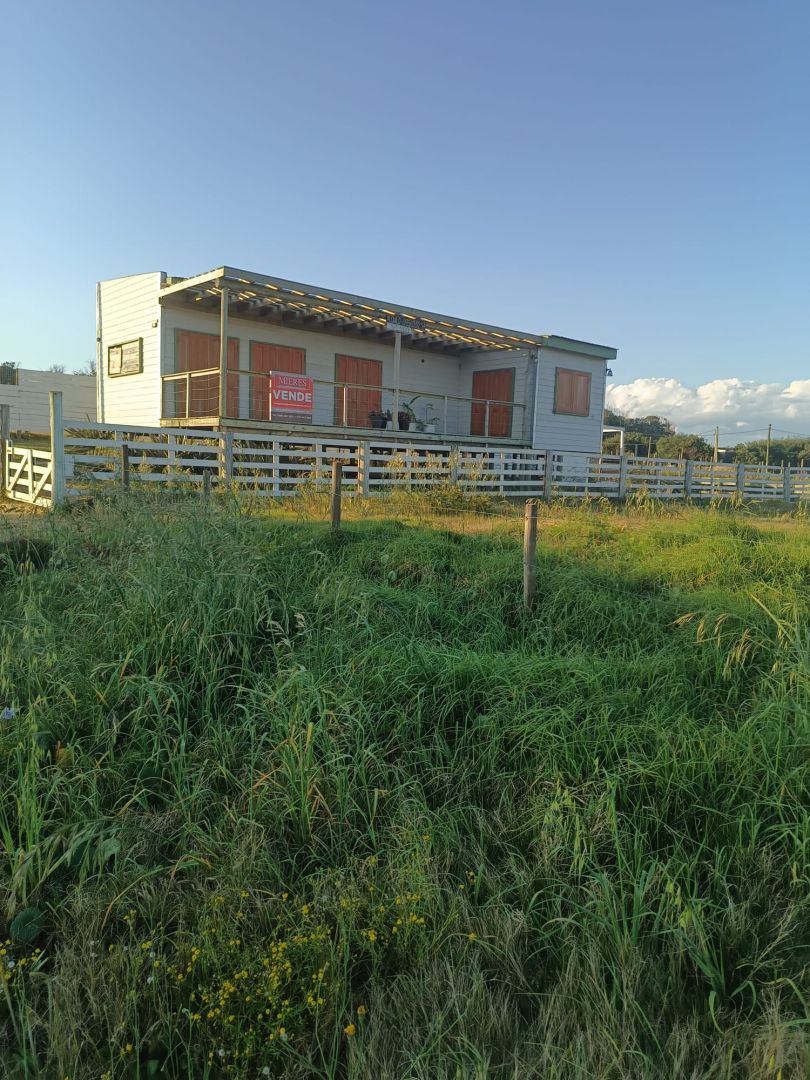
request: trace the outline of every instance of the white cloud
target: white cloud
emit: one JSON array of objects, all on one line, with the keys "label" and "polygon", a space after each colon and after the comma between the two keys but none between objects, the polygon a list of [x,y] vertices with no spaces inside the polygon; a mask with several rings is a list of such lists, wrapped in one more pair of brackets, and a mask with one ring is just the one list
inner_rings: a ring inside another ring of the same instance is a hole
[{"label": "white cloud", "polygon": [[745,440],[750,429],[752,438],[762,437],[769,423],[773,424],[775,437],[788,432],[810,435],[810,379],[793,381],[787,385],[746,381],[735,378],[713,380],[696,387],[690,387],[673,378],[642,378],[632,382],[608,387],[607,404],[610,409],[629,416],[659,415],[668,418],[679,431],[702,433],[718,425],[723,433],[739,433],[739,440]]}]

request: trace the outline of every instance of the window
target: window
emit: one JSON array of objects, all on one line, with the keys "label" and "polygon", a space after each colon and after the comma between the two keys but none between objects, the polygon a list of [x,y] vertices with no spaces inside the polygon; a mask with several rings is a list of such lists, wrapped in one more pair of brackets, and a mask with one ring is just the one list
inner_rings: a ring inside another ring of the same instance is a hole
[{"label": "window", "polygon": [[[490,371],[477,371],[473,373],[472,386],[472,396],[474,400],[471,406],[470,434],[476,436],[510,437],[512,428],[512,408],[505,404],[493,404],[493,402],[508,402],[513,400],[515,372],[514,367]],[[491,402],[487,410],[487,401]]]},{"label": "window", "polygon": [[[194,375],[188,381],[190,400],[186,399],[187,385],[185,380],[174,380],[167,385],[174,387],[173,417],[214,417],[219,415],[219,336],[215,335],[178,329],[175,333],[175,373],[204,371],[208,374]],[[228,338],[227,368],[234,372],[227,375],[226,386],[226,416],[238,418],[238,391],[239,339]]]},{"label": "window", "polygon": [[[305,349],[252,341],[250,345],[250,370],[258,375],[265,375],[273,371],[289,372],[303,375],[305,371]],[[251,393],[250,418],[255,419],[267,420],[269,416],[269,378],[251,378]]]},{"label": "window", "polygon": [[590,412],[591,373],[557,367],[555,373],[554,413],[561,414],[588,417]]},{"label": "window", "polygon": [[382,405],[382,392],[374,387],[382,387],[382,362],[345,355],[336,355],[335,419],[336,425],[366,428],[371,426],[371,413],[380,413]]}]

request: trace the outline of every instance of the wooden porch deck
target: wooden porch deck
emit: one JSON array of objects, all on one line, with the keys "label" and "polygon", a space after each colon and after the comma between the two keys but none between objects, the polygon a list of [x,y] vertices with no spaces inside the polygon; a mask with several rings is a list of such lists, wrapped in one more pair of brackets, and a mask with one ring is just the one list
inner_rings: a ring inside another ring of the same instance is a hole
[{"label": "wooden porch deck", "polygon": [[437,432],[411,431],[331,425],[274,423],[268,421],[240,419],[221,419],[216,416],[187,418],[167,418],[161,420],[161,427],[172,428],[189,428],[239,432],[255,432],[267,435],[308,437],[319,440],[331,438],[356,440],[383,439],[409,443],[417,441],[421,444],[430,443],[441,445],[499,446],[517,448],[531,446],[528,441],[513,438],[460,435]]}]

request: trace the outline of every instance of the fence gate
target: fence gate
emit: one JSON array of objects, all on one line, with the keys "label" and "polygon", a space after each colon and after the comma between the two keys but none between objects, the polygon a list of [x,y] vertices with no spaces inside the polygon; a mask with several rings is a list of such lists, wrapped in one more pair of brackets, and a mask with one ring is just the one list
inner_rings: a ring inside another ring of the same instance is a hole
[{"label": "fence gate", "polygon": [[51,451],[16,446],[7,442],[5,450],[6,456],[4,472],[5,481],[3,494],[12,499],[38,505],[50,505],[52,498],[53,462]]}]

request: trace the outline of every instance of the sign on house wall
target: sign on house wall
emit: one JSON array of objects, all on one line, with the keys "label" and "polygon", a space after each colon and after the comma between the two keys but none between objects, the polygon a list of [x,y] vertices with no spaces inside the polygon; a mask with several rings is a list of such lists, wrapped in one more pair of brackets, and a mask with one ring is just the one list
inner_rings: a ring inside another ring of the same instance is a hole
[{"label": "sign on house wall", "polygon": [[426,325],[422,320],[407,318],[403,316],[393,316],[386,319],[386,330],[406,334],[410,334],[426,329]]},{"label": "sign on house wall", "polygon": [[131,341],[108,347],[108,375],[114,377],[140,373],[142,369],[143,345],[143,337]]},{"label": "sign on house wall", "polygon": [[314,386],[312,377],[281,372],[271,372],[269,380],[269,420],[276,422],[288,422],[302,424],[311,423],[314,403]]}]

